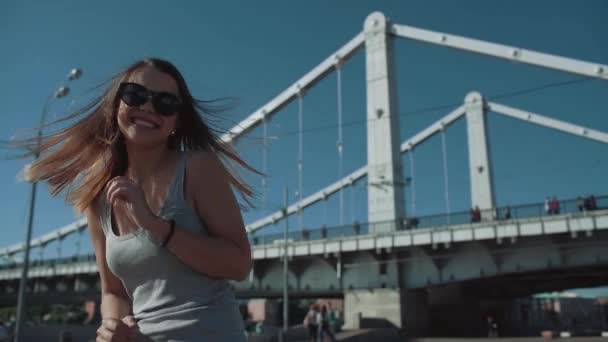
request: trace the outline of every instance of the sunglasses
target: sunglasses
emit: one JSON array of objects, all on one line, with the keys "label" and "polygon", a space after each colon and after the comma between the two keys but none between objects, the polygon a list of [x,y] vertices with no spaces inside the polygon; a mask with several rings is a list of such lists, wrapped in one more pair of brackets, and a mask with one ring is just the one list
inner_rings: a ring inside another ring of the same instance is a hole
[{"label": "sunglasses", "polygon": [[182,108],[182,103],[176,95],[166,92],[156,92],[149,90],[145,87],[136,83],[124,82],[119,85],[118,94],[121,100],[128,106],[133,107],[137,107],[143,105],[150,100],[156,112],[163,116],[170,116],[175,114]]}]

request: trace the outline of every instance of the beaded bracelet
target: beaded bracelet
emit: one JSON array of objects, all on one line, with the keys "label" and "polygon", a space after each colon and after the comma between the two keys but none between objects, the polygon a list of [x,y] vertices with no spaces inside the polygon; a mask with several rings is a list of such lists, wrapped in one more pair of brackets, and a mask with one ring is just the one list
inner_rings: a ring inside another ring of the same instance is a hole
[{"label": "beaded bracelet", "polygon": [[162,243],[161,244],[162,247],[166,246],[172,237],[174,233],[175,229],[175,220],[171,219],[169,222],[170,226],[170,230],[169,232]]}]

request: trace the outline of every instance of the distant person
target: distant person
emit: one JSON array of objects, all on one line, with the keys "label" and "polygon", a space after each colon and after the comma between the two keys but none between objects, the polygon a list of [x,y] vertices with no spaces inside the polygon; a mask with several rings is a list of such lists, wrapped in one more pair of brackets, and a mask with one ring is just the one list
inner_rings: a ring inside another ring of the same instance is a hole
[{"label": "distant person", "polygon": [[586,208],[588,205],[588,200],[583,198],[579,196],[578,198],[577,196],[576,204],[579,212],[583,212]]},{"label": "distant person", "polygon": [[311,304],[307,313],[304,319],[303,324],[307,329],[307,342],[317,342],[318,333],[317,316],[318,309],[316,304]]},{"label": "distant person", "polygon": [[550,201],[549,197],[547,197],[544,203],[544,208],[546,215],[551,215],[552,213],[550,202]]},{"label": "distant person", "polygon": [[556,197],[554,196],[551,202],[551,212],[556,215],[560,213],[560,204]]},{"label": "distant person", "polygon": [[477,206],[476,205],[474,211],[474,215],[475,221],[473,222],[481,222],[481,212],[479,207]]},{"label": "distant person", "polygon": [[507,206],[506,208],[505,206],[504,213],[504,219],[506,220],[510,220],[511,218],[511,210],[509,206]]},{"label": "distant person", "polygon": [[223,160],[228,160],[251,169],[206,123],[207,115],[215,113],[215,109],[193,98],[183,76],[172,63],[159,59],[151,58],[138,61],[114,77],[102,96],[69,118],[88,113],[74,124],[42,138],[35,137],[23,142],[33,155],[40,155],[28,170],[28,180],[47,180],[54,195],[69,188],[68,201],[77,211],[86,213],[101,281],[101,307],[102,323],[97,332],[97,342],[134,340],[173,341],[205,341],[224,342],[245,341],[243,320],[229,280],[244,280],[251,269],[251,253],[238,203],[231,188],[247,199],[252,193],[250,187],[231,172]]},{"label": "distant person", "polygon": [[332,310],[331,307],[328,313],[328,319],[330,327],[330,328],[334,333],[339,330],[339,312],[337,308]]},{"label": "distant person", "polygon": [[498,325],[496,321],[492,316],[488,316],[487,319],[487,327],[488,337],[490,338],[494,338],[498,337]]},{"label": "distant person", "polygon": [[589,210],[597,210],[597,206],[596,199],[594,195],[590,195],[589,198]]},{"label": "distant person", "polygon": [[321,322],[319,328],[319,342],[323,342],[325,336],[329,336],[330,340],[334,342],[336,341],[335,337],[330,327],[330,324],[328,314],[327,306],[323,304],[323,306],[320,313],[321,318]]}]

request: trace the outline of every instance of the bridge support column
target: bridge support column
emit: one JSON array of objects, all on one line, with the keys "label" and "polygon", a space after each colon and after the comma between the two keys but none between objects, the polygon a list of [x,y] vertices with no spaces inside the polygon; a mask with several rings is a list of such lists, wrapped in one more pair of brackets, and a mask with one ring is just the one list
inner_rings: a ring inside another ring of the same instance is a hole
[{"label": "bridge support column", "polygon": [[373,328],[404,328],[408,336],[424,336],[427,332],[430,322],[430,312],[428,302],[427,293],[425,289],[415,290],[393,289],[372,289],[370,290],[352,290],[345,292],[344,310],[345,320],[344,329],[350,329]]},{"label": "bridge support column", "polygon": [[483,219],[492,219],[493,209],[495,205],[493,187],[492,171],[489,156],[489,145],[487,137],[486,110],[485,102],[481,95],[477,92],[471,92],[465,98],[469,159],[469,164],[471,188],[471,194],[472,208],[479,207]]},{"label": "bridge support column", "polygon": [[[387,19],[381,12],[374,12],[368,16],[364,24],[366,59],[367,105],[367,144],[368,166],[368,221],[372,222],[391,221],[397,223],[403,217],[404,205],[402,165],[400,151],[400,131],[398,102],[396,94],[396,82],[393,59],[392,39],[388,35],[389,24]],[[388,232],[397,229],[395,224],[381,224],[369,228],[375,232]]]}]

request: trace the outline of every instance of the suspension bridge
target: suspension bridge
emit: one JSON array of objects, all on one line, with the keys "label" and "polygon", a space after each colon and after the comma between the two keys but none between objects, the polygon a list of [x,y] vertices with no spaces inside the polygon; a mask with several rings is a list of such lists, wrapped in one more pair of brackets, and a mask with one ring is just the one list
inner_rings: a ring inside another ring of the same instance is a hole
[{"label": "suspension bridge", "polygon": [[[221,139],[235,145],[255,129],[261,128],[264,142],[262,146],[263,173],[272,176],[272,170],[267,169],[269,121],[290,103],[296,102],[298,115],[297,188],[295,200],[248,222],[246,226],[253,249],[254,265],[249,279],[232,284],[240,297],[279,297],[283,289],[282,259],[286,254],[290,263],[286,282],[291,297],[339,297],[345,300],[345,327],[356,328],[379,320],[423,334],[431,325],[431,312],[440,307],[445,309],[440,315],[452,331],[476,328],[482,306],[470,311],[471,298],[514,298],[544,291],[608,284],[608,251],[603,247],[608,240],[608,195],[595,194],[592,205],[575,198],[556,201],[557,210],[547,211],[545,202],[497,207],[487,125],[488,115],[499,115],[602,144],[608,143],[608,133],[574,123],[555,119],[549,115],[507,105],[472,89],[463,95],[463,102],[445,110],[446,115],[405,140],[401,138],[398,94],[396,89],[394,48],[395,40],[406,39],[559,71],[601,81],[608,81],[608,66],[521,48],[392,23],[382,13],[373,12],[365,21],[363,30],[303,76],[231,129]],[[32,239],[33,256],[38,251],[41,257],[33,259],[29,274],[28,301],[77,302],[99,295],[99,284],[94,256],[80,252],[80,241],[87,238],[85,218]],[[336,74],[338,133],[337,141],[338,178],[331,177],[327,186],[311,190],[304,188],[304,101],[306,93],[331,74]],[[344,121],[341,74],[345,64],[360,51],[365,56],[367,164],[351,172],[344,172]],[[415,153],[421,144],[438,136],[441,141],[445,212],[438,215],[417,215],[416,175],[425,171],[416,169]],[[471,208],[477,208],[479,215],[473,218],[471,211],[455,212],[450,208],[449,180],[446,132],[457,121],[465,121],[466,129]],[[14,305],[21,271],[20,255],[25,249],[25,242],[0,248],[4,262],[0,268],[0,305]],[[346,222],[345,190],[362,183],[367,199],[365,222]],[[332,198],[338,198],[337,226],[303,227],[303,212],[320,205],[327,217],[327,201]],[[61,256],[61,244],[66,238],[78,236],[75,256]],[[275,231],[291,217],[296,217],[297,226],[285,234]],[[280,201],[267,197],[268,178],[262,176],[261,201]],[[54,244],[57,248],[57,258],[43,258],[44,249]],[[406,185],[410,188],[409,209],[406,213]]]}]

